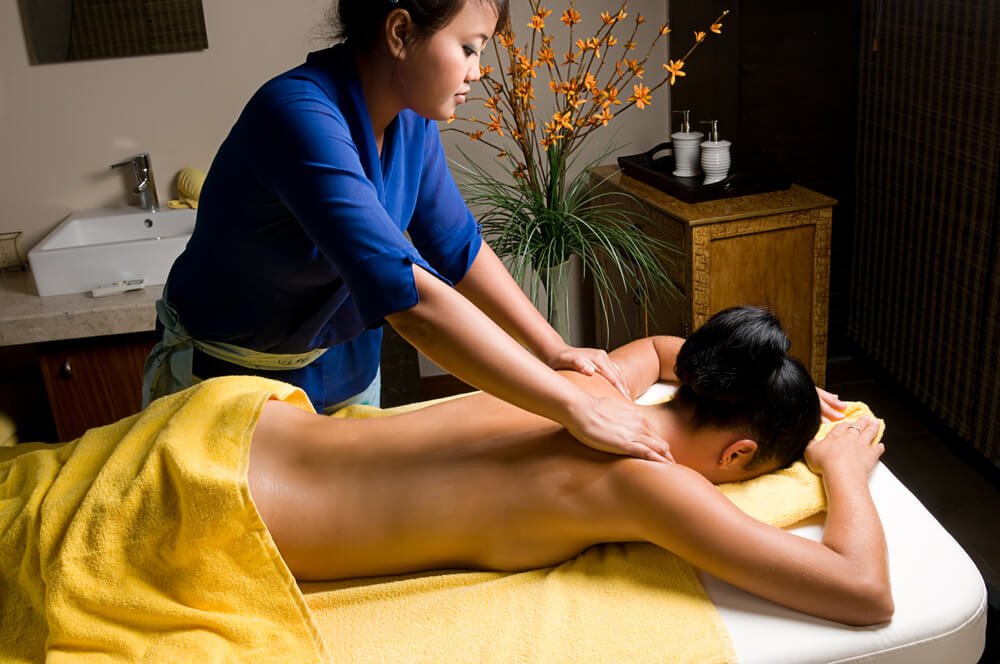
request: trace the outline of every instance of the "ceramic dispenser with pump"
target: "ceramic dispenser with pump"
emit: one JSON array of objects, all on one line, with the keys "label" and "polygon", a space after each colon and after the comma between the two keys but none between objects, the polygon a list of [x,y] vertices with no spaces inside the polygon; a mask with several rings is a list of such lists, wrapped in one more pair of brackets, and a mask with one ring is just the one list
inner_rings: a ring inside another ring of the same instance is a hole
[{"label": "ceramic dispenser with pump", "polygon": [[671,134],[672,148],[675,164],[673,175],[680,177],[694,177],[700,175],[699,166],[700,147],[704,133],[691,130],[689,118],[691,110],[678,110],[672,112],[682,114],[680,130]]},{"label": "ceramic dispenser with pump", "polygon": [[731,142],[727,140],[720,140],[717,120],[701,121],[701,123],[710,125],[708,139],[700,144],[701,152],[700,159],[701,167],[705,175],[703,184],[709,184],[721,181],[727,177],[731,163],[731,156],[730,152]]}]

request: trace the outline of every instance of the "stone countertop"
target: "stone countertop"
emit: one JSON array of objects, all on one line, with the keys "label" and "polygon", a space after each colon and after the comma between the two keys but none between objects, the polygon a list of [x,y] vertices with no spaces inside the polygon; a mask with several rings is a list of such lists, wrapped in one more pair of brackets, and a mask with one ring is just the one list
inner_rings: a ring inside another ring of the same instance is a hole
[{"label": "stone countertop", "polygon": [[148,286],[141,290],[94,299],[89,293],[39,297],[30,271],[0,272],[0,347],[60,340],[152,331],[155,326],[155,303],[162,294],[162,285]]}]

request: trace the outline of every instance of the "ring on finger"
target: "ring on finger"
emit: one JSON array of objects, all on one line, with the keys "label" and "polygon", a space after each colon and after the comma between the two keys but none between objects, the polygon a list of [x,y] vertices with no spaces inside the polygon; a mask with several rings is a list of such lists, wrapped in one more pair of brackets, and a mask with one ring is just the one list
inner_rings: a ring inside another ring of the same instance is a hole
[{"label": "ring on finger", "polygon": [[852,424],[847,427],[848,429],[855,430],[859,432],[863,431],[863,427],[861,427],[855,424]]}]

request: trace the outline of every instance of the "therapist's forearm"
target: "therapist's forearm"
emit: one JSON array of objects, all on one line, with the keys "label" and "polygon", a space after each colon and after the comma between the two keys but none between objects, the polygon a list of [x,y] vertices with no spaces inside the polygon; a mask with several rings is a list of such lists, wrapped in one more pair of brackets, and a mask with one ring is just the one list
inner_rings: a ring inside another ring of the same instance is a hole
[{"label": "therapist's forearm", "polygon": [[397,332],[432,361],[465,382],[522,408],[564,424],[572,406],[579,403],[585,394],[579,387],[558,375],[516,342],[474,304],[459,293],[419,267],[413,267],[420,301],[410,309],[390,315],[387,319]]},{"label": "therapist's forearm", "polygon": [[565,342],[546,320],[521,289],[492,249],[484,241],[476,258],[464,277],[456,286],[456,290],[469,300],[513,338],[526,347],[545,362],[565,346]]}]

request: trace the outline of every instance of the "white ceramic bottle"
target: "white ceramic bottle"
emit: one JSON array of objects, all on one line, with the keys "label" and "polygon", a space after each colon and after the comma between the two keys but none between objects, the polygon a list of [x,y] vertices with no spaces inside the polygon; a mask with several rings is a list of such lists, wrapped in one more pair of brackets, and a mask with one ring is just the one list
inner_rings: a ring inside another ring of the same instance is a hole
[{"label": "white ceramic bottle", "polygon": [[703,184],[709,184],[721,181],[727,177],[731,163],[731,157],[730,150],[731,142],[727,140],[720,140],[718,130],[718,120],[709,120],[701,123],[710,125],[708,139],[701,143],[700,163],[705,176]]},{"label": "white ceramic bottle", "polygon": [[671,134],[672,148],[675,164],[673,175],[680,177],[694,177],[700,175],[699,164],[700,147],[704,133],[691,130],[689,118],[690,110],[673,111],[682,115],[680,130]]}]

